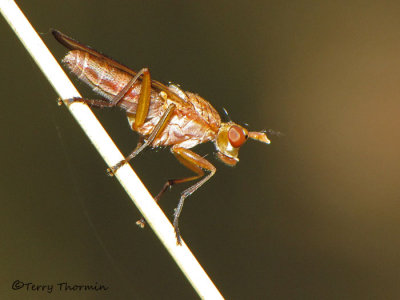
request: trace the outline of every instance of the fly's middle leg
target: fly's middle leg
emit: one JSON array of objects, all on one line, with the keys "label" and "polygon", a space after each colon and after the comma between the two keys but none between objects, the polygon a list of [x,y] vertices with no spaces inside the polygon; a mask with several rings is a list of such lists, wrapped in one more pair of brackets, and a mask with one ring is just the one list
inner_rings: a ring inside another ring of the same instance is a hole
[{"label": "fly's middle leg", "polygon": [[[114,166],[107,169],[107,173],[111,176],[121,167],[128,162],[137,155],[144,149],[152,144],[155,139],[160,135],[171,118],[173,112],[175,108],[175,104],[170,104],[148,137],[144,141],[141,145],[137,146],[133,152]],[[141,117],[143,119],[142,123],[147,118],[138,116],[140,121]],[[135,122],[137,121],[138,115],[136,114]],[[144,125],[139,122],[139,126]],[[150,93],[149,97],[148,101],[150,101]],[[139,101],[138,107],[139,109],[140,103]],[[146,114],[147,116],[147,111]]]}]

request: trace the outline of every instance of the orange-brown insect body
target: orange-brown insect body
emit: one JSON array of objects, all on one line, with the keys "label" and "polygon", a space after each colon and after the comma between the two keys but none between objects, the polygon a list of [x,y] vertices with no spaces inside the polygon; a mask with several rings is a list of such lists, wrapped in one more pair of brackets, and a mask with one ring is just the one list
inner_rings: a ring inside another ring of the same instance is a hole
[{"label": "orange-brown insect body", "polygon": [[[162,91],[158,91],[152,88],[148,115],[144,124],[136,130],[140,133],[145,136],[149,135],[164,113],[170,103],[174,103],[176,107],[169,122],[160,136],[154,140],[152,146],[169,146],[178,144],[184,148],[190,148],[200,143],[203,143],[215,139],[221,124],[220,116],[210,103],[198,95],[188,92],[184,92],[174,85],[167,86],[171,91],[179,96],[179,99],[169,99],[167,95]],[[69,52],[63,60],[66,65],[83,81],[92,87],[95,92],[110,100],[114,97],[126,86],[133,76],[86,52],[78,50],[74,50]],[[132,127],[134,121],[141,88],[141,83],[137,81],[121,100],[118,105],[127,111],[128,119]]]},{"label": "orange-brown insect body", "polygon": [[[192,194],[215,174],[216,168],[204,158],[189,149],[201,143],[213,141],[217,151],[217,157],[227,165],[234,166],[239,161],[238,154],[240,148],[249,138],[269,144],[269,140],[264,132],[251,132],[239,125],[232,122],[222,123],[219,115],[209,102],[196,94],[181,90],[178,86],[171,84],[167,86],[155,80],[151,80],[149,71],[146,67],[136,73],[127,67],[55,30],[51,31],[56,39],[70,50],[63,60],[68,67],[78,78],[92,87],[94,91],[103,96],[107,100],[97,100],[81,98],[75,100],[99,107],[108,107],[119,106],[126,111],[131,128],[139,133],[141,138],[135,150],[122,161],[110,169],[111,174],[115,173],[120,167],[138,154],[146,147],[171,146],[171,151],[180,162],[196,174],[190,177],[168,180],[159,194],[155,198],[156,202],[171,185],[200,179],[197,182],[182,192],[179,203],[175,211],[173,224],[175,229],[178,244],[181,243],[178,222],[185,198]],[[140,220],[139,225],[144,225],[144,220]],[[205,175],[204,170],[210,173]]]}]

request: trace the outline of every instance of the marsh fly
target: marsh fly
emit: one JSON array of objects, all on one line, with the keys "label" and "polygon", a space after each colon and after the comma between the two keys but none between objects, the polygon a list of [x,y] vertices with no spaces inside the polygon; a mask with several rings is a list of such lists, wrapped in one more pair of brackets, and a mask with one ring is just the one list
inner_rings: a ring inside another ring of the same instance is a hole
[{"label": "marsh fly", "polygon": [[[78,42],[58,31],[52,30],[54,37],[70,50],[62,61],[79,79],[89,85],[97,93],[101,95],[103,99],[96,99],[74,98],[69,101],[80,101],[96,107],[113,107],[118,106],[126,111],[130,128],[139,134],[139,141],[133,152],[120,162],[108,170],[110,175],[114,174],[119,168],[137,155],[147,147],[169,146],[172,154],[185,166],[196,174],[188,178],[172,179],[167,181],[155,199],[157,201],[168,188],[175,184],[198,180],[197,182],[182,192],[178,205],[175,210],[173,224],[176,234],[177,244],[181,244],[180,232],[178,223],[185,199],[199,188],[215,174],[216,169],[208,160],[189,149],[199,144],[211,141],[215,144],[218,158],[229,166],[235,166],[239,160],[238,155],[239,149],[249,138],[268,144],[270,143],[265,132],[253,132],[233,122],[222,122],[218,113],[209,102],[196,94],[182,90],[179,86],[172,84],[166,85],[151,79],[149,70],[144,68],[136,72],[87,46]],[[144,226],[143,219],[137,223]]]}]

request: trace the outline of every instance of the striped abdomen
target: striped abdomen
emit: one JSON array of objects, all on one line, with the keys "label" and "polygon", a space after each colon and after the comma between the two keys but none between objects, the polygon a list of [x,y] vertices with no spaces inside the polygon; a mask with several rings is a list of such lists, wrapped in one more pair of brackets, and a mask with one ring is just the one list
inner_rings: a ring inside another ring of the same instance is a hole
[{"label": "striped abdomen", "polygon": [[[93,88],[94,91],[110,101],[129,83],[133,76],[115,67],[110,65],[104,60],[85,52],[78,50],[72,50],[64,57],[63,62],[78,78]],[[139,97],[141,82],[136,82],[118,105],[131,113],[135,113]],[[151,117],[162,104],[158,94],[154,91],[151,92],[151,100],[148,117]]]}]

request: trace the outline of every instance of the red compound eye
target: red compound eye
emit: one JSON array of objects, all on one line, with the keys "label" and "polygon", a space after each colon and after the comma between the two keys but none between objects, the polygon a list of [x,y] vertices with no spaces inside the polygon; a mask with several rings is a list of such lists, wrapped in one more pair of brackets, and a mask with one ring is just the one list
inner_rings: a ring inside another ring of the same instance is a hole
[{"label": "red compound eye", "polygon": [[244,142],[246,141],[247,137],[244,131],[241,127],[234,125],[232,125],[229,130],[228,133],[228,138],[230,143],[233,147],[238,148],[243,145]]}]

